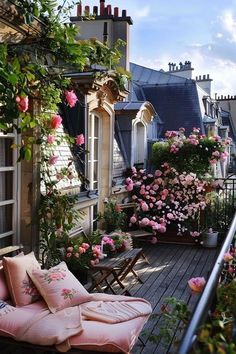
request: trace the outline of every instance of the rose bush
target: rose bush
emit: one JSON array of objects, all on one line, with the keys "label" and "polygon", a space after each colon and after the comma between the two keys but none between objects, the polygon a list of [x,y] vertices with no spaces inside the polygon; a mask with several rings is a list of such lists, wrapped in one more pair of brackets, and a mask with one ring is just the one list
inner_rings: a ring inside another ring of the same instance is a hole
[{"label": "rose bush", "polygon": [[165,233],[168,225],[176,225],[177,229],[180,234],[190,229],[192,237],[199,236],[200,211],[204,210],[209,201],[206,192],[209,185],[211,185],[211,179],[207,175],[205,180],[201,180],[193,173],[179,173],[175,168],[171,167],[168,163],[164,163],[159,170],[156,170],[154,174],[149,174],[144,170],[137,171],[133,169],[134,174],[126,179],[127,188],[130,192],[130,196],[133,201],[137,203],[136,213],[130,219],[130,226],[134,225],[143,228],[150,228],[157,233]]}]

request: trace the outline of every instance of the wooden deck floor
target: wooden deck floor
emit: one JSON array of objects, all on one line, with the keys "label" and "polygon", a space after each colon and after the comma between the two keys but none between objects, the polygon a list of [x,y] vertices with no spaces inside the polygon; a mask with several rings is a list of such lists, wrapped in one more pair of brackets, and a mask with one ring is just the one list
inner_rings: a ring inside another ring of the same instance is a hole
[{"label": "wooden deck floor", "polygon": [[[212,268],[219,250],[217,249],[209,249],[193,246],[170,244],[157,244],[153,245],[144,246],[145,253],[149,260],[150,265],[145,264],[142,260],[136,267],[138,274],[144,282],[143,284],[133,281],[133,279],[129,279],[130,282],[129,289],[133,296],[142,297],[148,300],[152,305],[154,313],[159,313],[160,307],[166,297],[175,297],[183,300],[188,303],[190,309],[193,309],[200,296],[196,294],[192,294],[186,282],[192,277],[203,276],[207,279]],[[140,336],[146,345],[144,347],[139,341],[132,350],[132,354],[156,354],[177,353],[176,346],[172,344],[167,348],[161,343],[155,344],[149,341],[146,336]],[[154,320],[149,320],[145,327],[149,334],[158,333],[158,319]]]}]

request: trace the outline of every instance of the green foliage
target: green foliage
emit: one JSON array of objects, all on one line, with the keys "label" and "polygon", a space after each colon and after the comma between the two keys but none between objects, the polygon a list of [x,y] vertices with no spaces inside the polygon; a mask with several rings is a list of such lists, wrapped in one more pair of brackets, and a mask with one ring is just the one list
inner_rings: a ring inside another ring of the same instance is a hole
[{"label": "green foliage", "polygon": [[[155,320],[157,319],[159,320],[157,324],[158,330],[158,334],[151,334],[148,339],[152,342],[157,343],[162,340],[165,346],[169,346],[174,336],[174,340],[177,341],[179,336],[185,328],[190,318],[190,312],[187,306],[183,301],[179,300],[174,297],[170,297],[165,299],[164,298],[164,302],[161,307],[161,312],[158,314],[153,314],[151,319]],[[143,335],[149,335],[148,331],[143,331]]]}]

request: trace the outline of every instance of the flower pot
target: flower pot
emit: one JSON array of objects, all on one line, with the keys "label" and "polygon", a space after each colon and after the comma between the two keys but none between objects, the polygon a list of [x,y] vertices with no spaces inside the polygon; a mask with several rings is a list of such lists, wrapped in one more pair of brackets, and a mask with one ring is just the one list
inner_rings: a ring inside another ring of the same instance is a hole
[{"label": "flower pot", "polygon": [[206,232],[202,233],[202,243],[203,247],[212,248],[217,247],[218,239],[218,234],[220,234],[216,231],[212,231],[214,232]]}]

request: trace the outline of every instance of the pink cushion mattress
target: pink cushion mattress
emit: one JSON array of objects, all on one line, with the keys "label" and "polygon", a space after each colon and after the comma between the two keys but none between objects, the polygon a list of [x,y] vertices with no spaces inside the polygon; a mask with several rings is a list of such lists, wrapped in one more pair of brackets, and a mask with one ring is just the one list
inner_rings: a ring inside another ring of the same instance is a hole
[{"label": "pink cushion mattress", "polygon": [[[139,334],[148,318],[148,316],[142,316],[120,323],[111,324],[107,323],[99,322],[92,320],[82,320],[83,331],[77,335],[71,336],[68,340],[71,347],[86,350],[115,353],[129,353],[131,349],[136,341]],[[15,308],[7,313],[7,317],[3,314],[0,319],[0,335],[8,337],[15,338],[16,333],[21,327],[26,325],[29,320],[34,316],[47,307],[46,303],[43,301],[39,301],[19,308]],[[42,337],[44,332],[45,328],[42,328]]]}]

